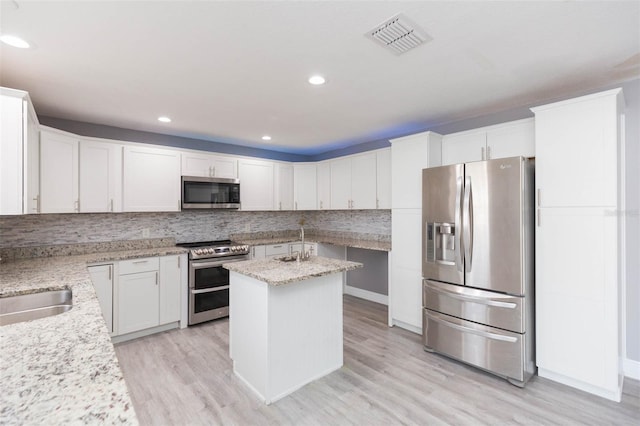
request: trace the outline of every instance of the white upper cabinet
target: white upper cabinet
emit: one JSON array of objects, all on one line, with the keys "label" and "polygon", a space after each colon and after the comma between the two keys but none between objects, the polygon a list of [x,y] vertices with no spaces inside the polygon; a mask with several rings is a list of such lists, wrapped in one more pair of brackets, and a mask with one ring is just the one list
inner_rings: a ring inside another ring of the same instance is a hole
[{"label": "white upper cabinet", "polygon": [[535,148],[535,130],[534,119],[531,118],[507,123],[501,125],[488,127],[486,132],[487,146],[487,159],[507,158],[516,156],[533,157],[536,155]]},{"label": "white upper cabinet", "polygon": [[376,171],[377,175],[376,179],[377,185],[376,207],[379,209],[391,209],[391,148],[383,149],[376,152]]},{"label": "white upper cabinet", "polygon": [[539,207],[556,207],[571,206],[575,207],[604,206],[617,206],[617,146],[615,142],[618,129],[617,96],[591,97],[575,102],[566,101],[553,107],[540,107],[532,109],[536,115],[536,183]]},{"label": "white upper cabinet", "polygon": [[316,166],[317,176],[317,209],[322,210],[326,210],[331,208],[331,167],[328,161],[318,162]]},{"label": "white upper cabinet", "polygon": [[393,209],[405,208],[422,209],[422,169],[440,165],[442,136],[432,132],[425,132],[391,140],[391,192]]},{"label": "white upper cabinet", "polygon": [[341,158],[330,161],[330,189],[331,209],[376,209],[376,182],[377,178],[376,169],[376,152],[360,154]]},{"label": "white upper cabinet", "polygon": [[350,158],[340,158],[330,162],[330,200],[331,209],[336,210],[349,209],[351,206],[351,163]]},{"label": "white upper cabinet", "polygon": [[444,165],[518,156],[531,157],[535,156],[535,143],[534,120],[530,118],[501,124],[445,135],[442,142],[442,161]]},{"label": "white upper cabinet", "polygon": [[486,140],[486,132],[482,131],[472,131],[468,132],[458,133],[444,136],[442,144],[442,164],[445,165],[469,162],[485,160]]},{"label": "white upper cabinet", "polygon": [[187,176],[219,177],[223,178],[238,178],[237,167],[238,162],[235,158],[195,153],[182,153],[182,175]]},{"label": "white upper cabinet", "polygon": [[39,145],[38,122],[26,92],[10,89],[0,88],[0,184],[0,215],[15,215],[25,213],[37,213],[39,205]]},{"label": "white upper cabinet", "polygon": [[317,209],[317,187],[318,189],[316,164],[294,164],[293,168],[294,172],[294,208],[297,210],[313,210]]},{"label": "white upper cabinet", "polygon": [[240,193],[242,210],[274,210],[274,199],[273,195],[274,191],[274,166],[272,162],[260,160],[255,160],[241,159],[239,162],[239,176],[241,187]]},{"label": "white upper cabinet", "polygon": [[355,209],[373,209],[377,208],[377,193],[376,152],[357,155],[351,157],[351,204],[350,208]]},{"label": "white upper cabinet", "polygon": [[123,211],[131,212],[150,211],[177,211],[181,210],[180,197],[180,152],[165,149],[130,146],[125,146],[123,158]]},{"label": "white upper cabinet", "polygon": [[118,144],[81,140],[79,151],[79,186],[80,212],[117,212],[122,211],[122,192],[122,146]]},{"label": "white upper cabinet", "polygon": [[41,168],[40,172],[41,182],[41,213],[71,213],[79,211],[78,181],[79,169],[78,149],[79,143],[77,138],[61,134],[41,131]]},{"label": "white upper cabinet", "polygon": [[294,198],[293,194],[294,188],[294,166],[287,164],[282,164],[278,163],[274,165],[274,206],[276,210],[292,210],[294,207]]}]

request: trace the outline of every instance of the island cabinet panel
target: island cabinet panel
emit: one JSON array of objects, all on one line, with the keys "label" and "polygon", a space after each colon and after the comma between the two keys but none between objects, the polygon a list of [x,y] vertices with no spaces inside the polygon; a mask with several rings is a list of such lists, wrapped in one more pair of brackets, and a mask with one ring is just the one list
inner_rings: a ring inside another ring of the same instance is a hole
[{"label": "island cabinet panel", "polygon": [[275,286],[235,272],[231,272],[230,313],[230,356],[233,361],[234,373],[242,379],[268,405],[311,382],[343,366],[342,273],[336,273],[289,284]]}]

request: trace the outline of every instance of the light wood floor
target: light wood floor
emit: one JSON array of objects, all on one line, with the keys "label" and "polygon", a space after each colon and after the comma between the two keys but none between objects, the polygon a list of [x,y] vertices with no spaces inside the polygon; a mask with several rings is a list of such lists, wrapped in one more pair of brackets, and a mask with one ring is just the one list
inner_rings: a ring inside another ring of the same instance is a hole
[{"label": "light wood floor", "polygon": [[472,425],[485,424],[640,425],[640,386],[638,381],[626,379],[622,403],[618,404],[535,376],[524,389],[515,388],[504,380],[440,356],[423,351],[419,336],[396,327],[387,328],[387,307],[345,295],[344,304],[344,367],[269,406],[264,405],[234,376],[228,353],[228,319],[218,320],[182,330],[175,330],[117,345],[116,350],[140,422],[144,425],[193,425],[197,424],[252,425],[439,425],[443,424]]}]

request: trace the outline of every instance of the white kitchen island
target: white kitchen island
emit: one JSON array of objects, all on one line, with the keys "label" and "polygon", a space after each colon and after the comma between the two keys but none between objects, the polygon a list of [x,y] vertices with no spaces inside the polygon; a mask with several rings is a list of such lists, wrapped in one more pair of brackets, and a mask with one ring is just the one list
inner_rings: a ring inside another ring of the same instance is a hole
[{"label": "white kitchen island", "polygon": [[230,272],[230,356],[233,362],[234,373],[253,389],[266,404],[270,404],[307,384],[340,368],[343,364],[343,272],[361,267],[359,263],[320,257],[312,257],[304,262],[284,262],[276,260],[254,260],[224,264]]}]

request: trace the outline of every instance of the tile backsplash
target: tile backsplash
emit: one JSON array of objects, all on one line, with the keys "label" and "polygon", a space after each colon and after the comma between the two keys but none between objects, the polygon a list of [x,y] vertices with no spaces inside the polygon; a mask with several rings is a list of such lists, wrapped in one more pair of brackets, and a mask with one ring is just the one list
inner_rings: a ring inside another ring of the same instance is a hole
[{"label": "tile backsplash", "polygon": [[299,221],[304,218],[306,229],[352,232],[366,234],[391,235],[391,210],[305,211],[285,211],[251,212],[221,210],[219,211],[190,211],[170,213],[150,213],[54,214],[14,216],[0,216],[0,248],[39,246],[65,244],[105,242],[117,240],[139,240],[145,238],[173,238],[178,242],[201,241],[225,239],[231,234],[254,232],[281,231],[299,228]]}]

